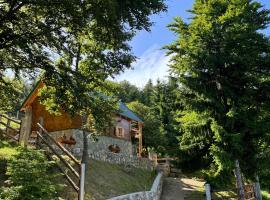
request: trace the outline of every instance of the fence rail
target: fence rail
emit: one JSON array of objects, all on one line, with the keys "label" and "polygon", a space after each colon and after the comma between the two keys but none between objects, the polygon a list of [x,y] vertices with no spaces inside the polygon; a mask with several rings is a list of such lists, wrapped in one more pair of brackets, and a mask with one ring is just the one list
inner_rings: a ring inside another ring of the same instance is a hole
[{"label": "fence rail", "polygon": [[[240,198],[239,189],[223,190],[212,190],[209,184],[205,184],[205,189],[206,199],[209,200],[238,200],[242,198]],[[248,185],[244,185],[244,193],[245,195],[243,199],[248,200],[261,200],[261,198],[257,195],[256,197],[256,192],[259,193],[260,193],[260,191],[256,191],[256,184],[246,184]]]},{"label": "fence rail", "polygon": [[20,120],[14,119],[6,115],[2,114],[0,114],[0,130],[1,134],[2,134],[10,139],[12,139],[14,141],[19,142],[20,136],[21,125],[21,121]]},{"label": "fence rail", "polygon": [[[42,148],[44,144],[50,151],[52,153],[49,155],[52,160],[52,154],[54,155],[60,160],[61,164],[57,162],[57,166],[67,180],[73,188],[78,194],[78,198],[79,200],[83,200],[84,182],[84,172],[85,168],[83,164],[74,157],[62,144],[56,141],[53,137],[49,135],[48,131],[41,125],[38,122],[39,131],[37,131],[37,139],[36,143],[37,147]],[[66,156],[74,162],[75,166],[74,168],[69,162],[64,159],[62,155]],[[61,165],[62,163],[69,171],[66,171]],[[54,148],[58,146],[58,149]],[[67,173],[71,171],[71,174]],[[62,153],[59,153],[59,149],[60,151]]]}]

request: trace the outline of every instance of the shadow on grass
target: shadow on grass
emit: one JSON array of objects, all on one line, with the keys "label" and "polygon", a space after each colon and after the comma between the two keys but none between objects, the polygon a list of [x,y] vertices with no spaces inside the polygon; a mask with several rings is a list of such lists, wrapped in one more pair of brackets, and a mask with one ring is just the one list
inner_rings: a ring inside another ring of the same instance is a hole
[{"label": "shadow on grass", "polygon": [[[232,191],[219,191],[221,192],[216,192],[212,193],[211,199],[214,200],[238,200],[237,195]],[[186,200],[205,200],[206,198],[206,196],[204,191],[193,191],[193,192],[186,196],[185,199]]]}]

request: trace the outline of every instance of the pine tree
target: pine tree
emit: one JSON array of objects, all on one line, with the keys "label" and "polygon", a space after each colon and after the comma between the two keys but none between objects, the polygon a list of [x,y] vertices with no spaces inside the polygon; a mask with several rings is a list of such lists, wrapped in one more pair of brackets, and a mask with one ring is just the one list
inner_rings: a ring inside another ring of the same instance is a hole
[{"label": "pine tree", "polygon": [[166,140],[163,144],[164,152],[171,156],[175,156],[178,152],[178,136],[181,134],[179,129],[176,125],[175,114],[175,110],[177,106],[179,108],[177,95],[175,91],[178,87],[175,81],[171,77],[168,82],[168,83],[158,80],[156,85],[155,85],[153,93],[151,97],[151,106],[150,106],[152,114],[155,118],[159,120],[160,124],[159,126],[160,132]]},{"label": "pine tree", "polygon": [[152,105],[151,104],[151,97],[153,94],[153,92],[154,88],[153,83],[151,79],[150,78],[144,87],[142,91],[142,95],[141,99],[142,103],[143,103],[148,106]]},{"label": "pine tree", "polygon": [[181,94],[184,111],[179,112],[179,120],[181,124],[181,128],[184,132],[180,142],[181,150],[192,156],[198,155],[207,162],[213,171],[212,175],[231,174],[236,159],[240,160],[241,166],[245,175],[252,177],[258,168],[258,160],[261,154],[262,143],[270,144],[267,135],[269,131],[270,79],[270,40],[260,31],[266,28],[270,21],[269,12],[258,1],[246,0],[196,0],[191,11],[192,17],[190,23],[186,23],[179,17],[168,27],[180,37],[167,47],[172,55],[171,69],[181,85]]}]

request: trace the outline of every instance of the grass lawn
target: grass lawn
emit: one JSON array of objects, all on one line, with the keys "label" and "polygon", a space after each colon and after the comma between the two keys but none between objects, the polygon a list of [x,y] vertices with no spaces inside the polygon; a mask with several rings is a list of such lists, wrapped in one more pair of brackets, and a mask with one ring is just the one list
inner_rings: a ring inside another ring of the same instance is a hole
[{"label": "grass lawn", "polygon": [[[218,191],[220,192],[216,192],[212,193],[212,198],[215,199],[223,199],[238,200],[237,195],[235,192],[231,191]],[[186,196],[185,200],[202,200],[206,198],[205,195],[205,190],[202,186],[202,188],[199,188],[195,191],[190,192],[190,194]]]},{"label": "grass lawn", "polygon": [[0,137],[0,160],[7,160],[11,158],[13,156],[17,154],[16,145],[3,140],[2,141]]},{"label": "grass lawn", "polygon": [[[155,173],[150,171],[134,168],[127,169],[122,166],[94,160],[90,160],[89,168],[87,168],[88,172],[86,179],[86,183],[85,190],[89,198],[85,199],[98,200],[103,200],[112,197],[134,192],[142,191],[146,190],[150,190],[155,177]],[[9,159],[18,153],[16,149],[16,144],[9,143],[0,138],[0,187],[3,186],[3,182],[7,180],[6,174],[6,165]],[[61,197],[66,200],[73,200],[77,198],[77,195],[67,181],[63,177],[58,177],[56,182],[67,185],[61,193]]]},{"label": "grass lawn", "polygon": [[[237,200],[237,195],[234,191],[233,186],[231,186],[227,188],[229,190],[225,191],[220,190],[217,192],[213,192],[212,194],[212,198],[215,199],[224,199]],[[191,192],[188,192],[185,198],[185,200],[201,200],[205,199],[205,190],[204,186],[200,187],[199,187],[195,190]],[[186,178],[188,178],[202,181],[204,179],[203,170],[198,170],[200,171],[190,172],[189,171],[184,173]]]},{"label": "grass lawn", "polygon": [[[145,170],[134,168],[126,169],[122,166],[94,160],[91,160],[88,169],[88,174],[86,178],[86,184],[85,188],[87,199],[96,200],[102,200],[117,196],[126,194],[136,192],[147,190],[150,190],[155,177],[155,173]],[[62,198],[68,200],[72,200],[76,198],[76,194],[73,190],[69,184],[68,187],[63,190]]]},{"label": "grass lawn", "polygon": [[17,149],[16,151],[15,145],[9,143],[5,141],[1,140],[1,137],[0,139],[0,187],[3,186],[4,181],[7,179],[6,174],[5,176],[6,168],[6,162],[13,156],[17,154]]},{"label": "grass lawn", "polygon": [[87,177],[86,192],[91,196],[95,197],[96,200],[107,199],[107,198],[121,195],[129,193],[150,190],[155,177],[155,174],[152,172],[136,168],[126,169],[123,166],[110,164],[105,162],[92,160],[88,169],[89,171],[89,176]]},{"label": "grass lawn", "polygon": [[270,200],[270,192],[265,190],[262,190],[262,199],[265,200]]}]

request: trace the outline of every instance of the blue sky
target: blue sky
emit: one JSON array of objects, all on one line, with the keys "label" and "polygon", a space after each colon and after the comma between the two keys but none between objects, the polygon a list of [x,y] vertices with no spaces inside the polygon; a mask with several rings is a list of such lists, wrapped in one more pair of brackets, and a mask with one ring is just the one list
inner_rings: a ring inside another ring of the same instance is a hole
[{"label": "blue sky", "polygon": [[[193,0],[167,0],[168,11],[159,15],[154,15],[150,17],[154,23],[151,29],[151,32],[142,31],[138,32],[134,38],[130,43],[133,49],[134,54],[138,57],[137,61],[133,65],[133,70],[127,70],[116,78],[117,81],[127,80],[136,85],[142,88],[144,85],[150,78],[155,81],[159,78],[163,80],[168,76],[168,66],[169,58],[165,56],[165,51],[161,49],[164,45],[169,44],[175,39],[175,37],[172,32],[169,31],[166,26],[173,21],[173,17],[179,16],[186,20],[187,20],[190,16],[187,10],[192,8]],[[259,0],[266,8],[270,9],[270,0]],[[266,35],[270,35],[270,28],[265,31]]]}]

